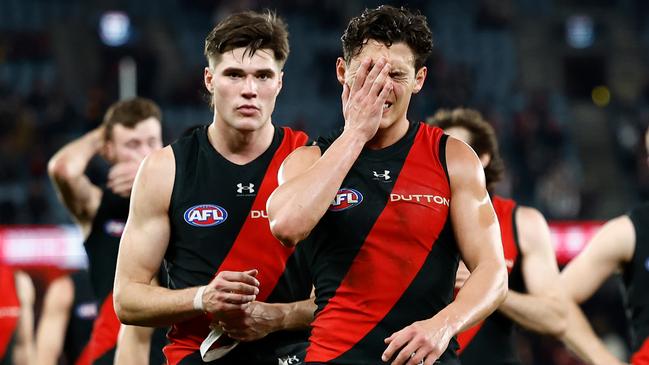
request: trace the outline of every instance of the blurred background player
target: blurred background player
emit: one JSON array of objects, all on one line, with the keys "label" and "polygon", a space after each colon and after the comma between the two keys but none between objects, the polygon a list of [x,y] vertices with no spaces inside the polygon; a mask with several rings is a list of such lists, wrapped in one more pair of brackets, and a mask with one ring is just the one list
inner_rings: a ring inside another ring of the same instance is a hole
[{"label": "blurred background player", "polygon": [[[394,364],[457,364],[455,334],[489,315],[505,297],[507,282],[497,220],[484,185],[484,174],[478,158],[464,143],[445,136],[441,130],[421,123],[410,123],[406,116],[412,95],[421,91],[427,74],[424,64],[432,49],[432,35],[424,15],[401,8],[381,6],[353,18],[342,37],[344,57],[339,57],[336,64],[337,78],[343,87],[342,106],[345,122],[345,129],[329,138],[319,138],[317,145],[300,148],[285,161],[282,168],[282,183],[269,200],[269,216],[273,234],[287,245],[294,246],[307,237],[318,307],[312,329],[306,363],[357,364],[376,364],[382,361]],[[472,273],[456,300],[452,301],[454,281],[459,257],[459,252]]]},{"label": "blurred background player", "polygon": [[[151,152],[162,148],[161,111],[153,101],[141,97],[114,103],[106,112],[102,125],[64,146],[49,161],[48,170],[60,198],[79,226],[85,238],[84,246],[89,260],[89,271],[91,283],[99,307],[89,344],[90,362],[94,364],[113,364],[120,324],[113,308],[112,290],[119,242],[128,214],[130,193],[137,170],[142,160]],[[100,187],[94,184],[84,172],[89,162],[96,154],[104,157],[111,165],[106,186]],[[161,344],[156,340],[156,345],[151,347],[151,360],[153,364],[162,363]]]},{"label": "blurred background player", "polygon": [[[649,210],[649,203],[642,203],[631,209],[628,213],[608,221],[592,239],[587,246],[561,273],[561,284],[570,299],[579,304],[590,298],[609,276],[621,271],[625,289],[625,303],[630,326],[632,341],[632,354],[629,361],[632,365],[649,365]],[[569,318],[569,324],[564,340],[568,347],[590,364],[605,364],[612,355],[606,353],[602,345],[594,338],[592,330],[584,320],[583,314],[578,310],[574,310]],[[645,133],[645,148],[649,152],[649,128]]]},{"label": "blurred background player", "polygon": [[[309,299],[311,287],[293,249],[282,247],[270,233],[266,211],[266,200],[277,185],[277,174],[280,164],[289,153],[308,142],[306,134],[274,126],[271,121],[276,99],[282,87],[283,67],[289,54],[288,35],[284,22],[272,12],[259,13],[248,11],[228,16],[214,27],[205,40],[205,53],[208,63],[204,70],[204,86],[209,92],[214,114],[212,124],[197,129],[161,151],[154,153],[145,160],[136,179],[131,209],[120,247],[115,284],[115,302],[117,312],[122,323],[141,325],[173,325],[168,335],[170,343],[164,350],[168,364],[300,364],[307,341],[306,329],[313,316],[313,301]],[[168,270],[170,289],[151,286],[150,282],[164,258]]]},{"label": "blurred background player", "polygon": [[33,316],[34,288],[30,277],[22,271],[16,271],[4,264],[0,263],[0,365],[36,365],[33,338],[33,330],[34,320]]},{"label": "blurred background player", "polygon": [[[519,364],[514,338],[514,327],[515,323],[529,330],[558,337],[564,333],[567,315],[565,304],[558,281],[559,273],[547,223],[541,213],[534,208],[517,205],[513,200],[503,198],[491,192],[491,199],[499,221],[503,247],[509,278],[509,289],[506,299],[493,314],[484,321],[459,335],[461,364],[487,364],[494,365]],[[484,120],[481,114],[473,109],[441,110],[427,120],[428,124],[442,128],[447,134],[468,144],[476,153],[480,159],[484,168],[487,188],[491,191],[496,183],[500,180],[504,171],[504,165],[501,159],[495,132],[490,124]],[[469,271],[461,263],[456,280],[456,287],[462,287]]]},{"label": "blurred background player", "polygon": [[57,365],[61,357],[67,365],[85,365],[90,364],[90,354],[88,345],[94,320],[97,315],[97,304],[93,294],[87,270],[80,270],[71,274],[61,276],[50,283],[45,294],[36,334],[36,363],[42,365]]}]

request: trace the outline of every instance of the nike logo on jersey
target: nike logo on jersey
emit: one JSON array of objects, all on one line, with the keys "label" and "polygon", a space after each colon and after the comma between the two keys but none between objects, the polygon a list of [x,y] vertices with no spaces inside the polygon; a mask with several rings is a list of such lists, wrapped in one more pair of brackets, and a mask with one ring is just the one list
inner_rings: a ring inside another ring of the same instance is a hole
[{"label": "nike logo on jersey", "polygon": [[198,227],[208,227],[218,225],[222,223],[227,219],[228,215],[227,211],[223,208],[217,205],[209,204],[201,204],[188,208],[184,214],[184,220],[190,225]]},{"label": "nike logo on jersey", "polygon": [[345,188],[341,188],[336,195],[333,200],[328,210],[335,212],[345,210],[351,208],[360,204],[363,200],[363,195],[358,191],[354,189]]},{"label": "nike logo on jersey", "polygon": [[407,194],[409,195],[401,194],[390,194],[390,202],[403,201],[410,201],[435,203],[441,205],[450,206],[450,199],[438,195],[420,194]]},{"label": "nike logo on jersey", "polygon": [[237,193],[240,194],[244,194],[244,192],[247,194],[253,194],[255,193],[254,184],[252,183],[248,183],[247,185],[241,184],[243,183],[239,183],[236,185],[237,189]]}]

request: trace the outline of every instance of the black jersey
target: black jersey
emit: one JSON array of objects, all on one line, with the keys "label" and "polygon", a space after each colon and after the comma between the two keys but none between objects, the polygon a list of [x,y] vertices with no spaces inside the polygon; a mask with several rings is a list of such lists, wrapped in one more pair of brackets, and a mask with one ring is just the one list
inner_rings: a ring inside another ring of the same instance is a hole
[{"label": "black jersey", "polygon": [[[277,174],[280,166],[287,155],[307,142],[307,135],[284,128],[276,128],[270,147],[256,159],[245,165],[234,164],[219,154],[210,143],[207,136],[207,127],[202,127],[172,144],[176,167],[175,180],[169,208],[170,229],[170,242],[165,256],[170,288],[179,289],[208,284],[219,271],[243,271],[255,268],[259,270],[260,291],[256,300],[270,302],[290,302],[307,299],[311,290],[310,280],[300,265],[299,252],[282,246],[271,234],[265,209],[267,198],[277,186]],[[227,364],[277,364],[283,357],[292,358],[306,347],[307,331],[275,332],[258,341],[242,343],[227,355],[210,363]],[[211,321],[208,315],[201,315],[189,320],[175,324],[168,336],[171,343],[163,349],[169,364],[203,364],[198,349],[210,331],[209,325]],[[299,342],[303,345],[301,350],[294,348]]]},{"label": "black jersey", "polygon": [[[112,365],[115,353],[119,331],[121,324],[114,310],[112,292],[120,240],[129,213],[129,199],[118,196],[105,187],[102,191],[102,198],[91,227],[91,231],[84,244],[89,261],[89,273],[91,284],[99,307],[98,315],[94,323],[88,346],[90,362],[99,365]],[[154,335],[151,343],[150,358],[151,364],[159,363],[162,358],[162,349],[167,341],[159,335]],[[157,328],[156,332],[165,331]]]},{"label": "black jersey", "polygon": [[[496,365],[513,365],[520,364],[515,348],[514,337],[514,323],[511,319],[496,311],[483,321],[458,335],[460,360],[463,365],[479,365],[483,364]],[[509,289],[521,292],[526,292],[521,266],[519,241],[517,233],[515,216],[517,207],[515,201],[493,195],[492,201],[499,223],[505,260],[509,276]]]},{"label": "black jersey", "polygon": [[624,267],[624,281],[626,288],[626,302],[632,333],[632,346],[633,354],[630,362],[634,365],[649,365],[649,296],[648,292],[649,284],[649,203],[645,203],[632,210],[628,215],[632,222],[635,229],[635,248],[632,260]]},{"label": "black jersey", "polygon": [[[438,128],[419,123],[412,123],[404,137],[391,146],[378,150],[364,149],[348,173],[327,212],[313,230],[306,245],[314,278],[317,309],[306,359],[307,363],[358,364],[382,364],[381,355],[386,347],[383,339],[417,321],[431,318],[451,302],[459,256],[449,216],[451,194],[446,165],[445,152],[447,136]],[[454,338],[438,363],[443,364],[459,364],[456,354],[457,344]],[[323,153],[338,135],[319,139],[318,145]]]},{"label": "black jersey", "polygon": [[73,273],[69,277],[72,282],[74,291],[73,298],[73,302],[70,308],[68,324],[66,329],[63,350],[63,354],[67,364],[83,364],[87,363],[88,347],[89,340],[93,324],[98,312],[96,300],[92,291],[88,272],[84,269]]}]

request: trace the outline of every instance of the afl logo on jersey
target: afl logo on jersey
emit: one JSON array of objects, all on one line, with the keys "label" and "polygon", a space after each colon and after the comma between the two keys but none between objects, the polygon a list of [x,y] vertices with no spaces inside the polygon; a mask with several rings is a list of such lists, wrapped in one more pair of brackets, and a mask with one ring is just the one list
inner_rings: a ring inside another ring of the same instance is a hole
[{"label": "afl logo on jersey", "polygon": [[108,220],[104,225],[104,229],[106,234],[113,237],[120,238],[124,230],[125,225],[125,221],[113,220]]},{"label": "afl logo on jersey", "polygon": [[342,188],[337,193],[328,210],[335,212],[345,210],[351,208],[360,204],[363,200],[363,195],[358,191],[354,189]]},{"label": "afl logo on jersey", "polygon": [[222,223],[227,219],[228,215],[227,211],[223,208],[219,206],[211,204],[203,204],[190,207],[184,214],[184,220],[190,225],[198,227],[206,227],[218,225]]}]

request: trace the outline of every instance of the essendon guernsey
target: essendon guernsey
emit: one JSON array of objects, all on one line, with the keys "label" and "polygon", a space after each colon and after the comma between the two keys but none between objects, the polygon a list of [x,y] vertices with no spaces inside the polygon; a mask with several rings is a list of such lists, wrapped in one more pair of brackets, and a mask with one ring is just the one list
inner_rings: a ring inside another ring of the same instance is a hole
[{"label": "essendon guernsey", "polygon": [[[352,364],[382,364],[381,355],[386,347],[384,339],[416,321],[431,318],[452,301],[455,276],[459,256],[449,217],[451,194],[445,160],[446,137],[441,129],[414,122],[403,138],[391,146],[378,150],[363,150],[343,182],[329,209],[315,228],[306,246],[315,284],[317,310],[312,329],[306,361],[313,363]],[[439,364],[457,364],[456,350],[457,344],[454,339],[439,360]],[[323,153],[337,136],[327,139],[319,139],[318,144]]]},{"label": "essendon guernsey", "polygon": [[[307,135],[284,128],[276,128],[271,146],[261,155],[246,165],[236,165],[219,154],[210,143],[207,136],[207,127],[202,127],[172,145],[176,166],[176,173],[169,211],[171,229],[169,246],[165,258],[171,288],[178,289],[208,284],[219,271],[243,271],[255,268],[259,270],[260,291],[256,300],[270,302],[292,302],[306,299],[310,296],[311,285],[299,259],[299,251],[283,247],[271,234],[265,209],[267,199],[277,186],[277,173],[282,162],[292,151],[306,143]],[[306,344],[307,331],[273,333],[258,341],[243,343],[213,364],[278,364],[282,358],[293,358],[296,343]],[[169,364],[203,364],[199,351],[200,344],[210,332],[210,318],[205,314],[189,320],[175,324],[168,335],[170,343],[164,350]]]}]

